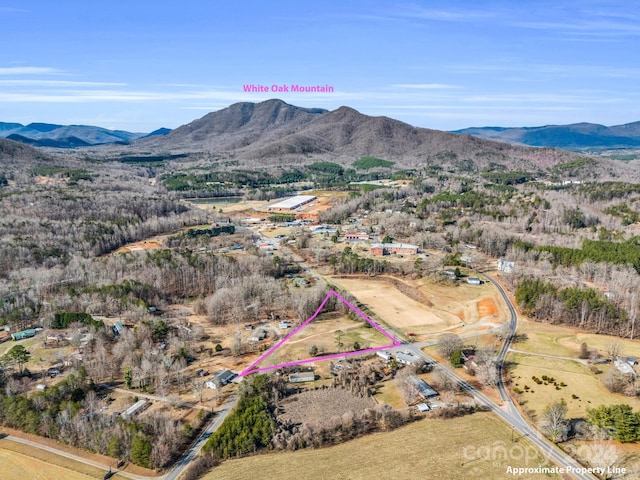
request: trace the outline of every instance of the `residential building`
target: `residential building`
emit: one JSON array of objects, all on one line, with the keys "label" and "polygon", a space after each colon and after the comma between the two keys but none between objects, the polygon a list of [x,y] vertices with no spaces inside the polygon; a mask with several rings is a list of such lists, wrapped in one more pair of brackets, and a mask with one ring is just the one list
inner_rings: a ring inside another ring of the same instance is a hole
[{"label": "residential building", "polygon": [[497,269],[506,273],[510,273],[514,270],[515,266],[515,262],[507,261],[502,258],[500,258],[497,262]]},{"label": "residential building", "polygon": [[615,361],[614,359],[614,364],[616,367],[621,373],[635,377],[636,373],[632,366],[624,359],[619,357]]},{"label": "residential building", "polygon": [[386,351],[377,351],[376,354],[384,360],[386,361],[390,361],[392,358],[392,356],[390,352]]},{"label": "residential building", "polygon": [[422,360],[416,356],[409,352],[398,352],[396,355],[396,361],[399,363],[407,365],[416,364],[421,362]]},{"label": "residential building", "polygon": [[232,382],[238,375],[229,370],[220,370],[215,373],[211,379],[205,383],[206,388],[215,389],[220,388]]}]

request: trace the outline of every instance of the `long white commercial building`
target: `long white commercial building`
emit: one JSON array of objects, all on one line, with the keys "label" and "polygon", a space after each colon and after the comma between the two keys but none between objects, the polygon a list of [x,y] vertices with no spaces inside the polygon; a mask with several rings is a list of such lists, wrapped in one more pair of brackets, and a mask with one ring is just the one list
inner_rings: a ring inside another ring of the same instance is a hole
[{"label": "long white commercial building", "polygon": [[310,195],[296,195],[296,196],[288,198],[272,205],[267,206],[267,211],[289,211],[294,210],[304,205],[313,201],[318,197]]}]

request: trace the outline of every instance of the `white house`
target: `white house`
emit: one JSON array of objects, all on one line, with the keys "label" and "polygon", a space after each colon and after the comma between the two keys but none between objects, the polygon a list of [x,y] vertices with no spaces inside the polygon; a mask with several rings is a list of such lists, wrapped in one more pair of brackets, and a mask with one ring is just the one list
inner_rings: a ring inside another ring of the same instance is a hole
[{"label": "white house", "polygon": [[514,270],[515,266],[515,262],[506,261],[502,258],[500,258],[497,262],[497,267],[499,271],[502,271],[506,273],[510,273]]}]

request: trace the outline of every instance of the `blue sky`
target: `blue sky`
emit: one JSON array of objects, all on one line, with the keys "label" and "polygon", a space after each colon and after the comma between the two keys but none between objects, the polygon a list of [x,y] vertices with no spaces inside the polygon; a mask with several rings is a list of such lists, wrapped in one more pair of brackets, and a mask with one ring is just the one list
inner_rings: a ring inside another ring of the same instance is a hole
[{"label": "blue sky", "polygon": [[[295,105],[333,109],[345,104],[369,115],[385,115],[422,127],[450,130],[472,126],[530,126],[584,121],[609,125],[640,121],[640,3],[621,1],[560,0],[520,1],[315,1],[142,1],[0,0],[0,121],[90,124],[145,133],[163,126],[173,128],[238,101],[259,101],[277,97]],[[244,94],[243,84],[332,85],[334,93]]]}]

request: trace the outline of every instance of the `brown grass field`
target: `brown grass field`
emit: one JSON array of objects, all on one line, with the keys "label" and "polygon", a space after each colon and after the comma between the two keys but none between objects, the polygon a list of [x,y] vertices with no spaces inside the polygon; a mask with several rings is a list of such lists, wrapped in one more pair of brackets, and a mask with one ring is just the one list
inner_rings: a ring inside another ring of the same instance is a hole
[{"label": "brown grass field", "polygon": [[501,323],[506,317],[501,300],[496,290],[489,284],[474,286],[463,284],[456,286],[435,284],[422,279],[418,280],[389,278],[369,279],[332,277],[331,281],[348,291],[377,314],[384,322],[407,333],[411,332],[420,338],[447,331],[459,333],[471,330],[487,330]]},{"label": "brown grass field", "polygon": [[[70,459],[28,446],[4,440],[0,442],[0,479],[5,480],[75,480],[102,479],[106,471]],[[115,476],[111,478],[123,478],[120,476]]]},{"label": "brown grass field", "polygon": [[355,321],[344,316],[329,318],[323,316],[311,322],[281,346],[256,367],[271,366],[293,361],[307,359],[311,357],[309,350],[312,345],[316,345],[319,351],[318,355],[326,355],[339,353],[336,346],[335,332],[341,330],[344,334],[342,341],[344,345],[341,351],[346,352],[354,351],[353,346],[357,341],[361,349],[390,345],[392,341],[373,328],[360,321]]},{"label": "brown grass field", "polygon": [[285,419],[297,423],[319,424],[335,416],[339,417],[348,412],[360,412],[377,404],[371,397],[361,397],[352,393],[348,390],[339,387],[334,388],[315,390],[307,390],[284,399],[279,405],[284,411],[279,415],[279,419]]},{"label": "brown grass field", "polygon": [[[594,408],[604,404],[608,405],[625,403],[630,405],[636,410],[640,409],[640,399],[612,393],[607,390],[596,375],[590,371],[588,367],[575,361],[516,353],[510,353],[507,358],[507,362],[512,362],[516,365],[510,370],[514,385],[523,390],[525,385],[530,386],[530,392],[518,395],[518,400],[527,402],[521,407],[525,410],[534,410],[539,418],[543,410],[550,404],[563,399],[567,402],[568,409],[567,417],[572,418],[585,418],[587,408]],[[563,382],[568,386],[558,389],[552,384],[540,385],[532,380],[532,375],[540,378],[544,375],[553,377],[558,383]],[[614,368],[607,365],[600,365],[603,370]],[[578,399],[571,398],[573,393]]]},{"label": "brown grass field", "polygon": [[[302,480],[325,479],[329,480],[388,479],[394,478],[411,479],[498,479],[515,478],[505,471],[507,467],[535,467],[545,462],[523,438],[516,443],[511,443],[511,429],[491,413],[478,413],[471,416],[447,420],[435,419],[420,420],[391,432],[373,434],[335,446],[320,449],[273,453],[228,461],[215,468],[203,478],[207,480],[234,480],[245,479],[280,480],[287,478]],[[561,478],[553,475],[524,474],[519,479]],[[507,459],[497,453],[503,448],[514,453]],[[523,452],[536,454],[527,457]]]},{"label": "brown grass field", "polygon": [[527,333],[528,340],[518,343],[513,347],[519,350],[562,356],[578,357],[581,343],[586,342],[590,350],[596,348],[602,355],[606,354],[607,346],[612,342],[618,342],[622,347],[622,354],[632,356],[640,357],[640,342],[633,340],[607,335],[589,333],[575,328],[539,322],[520,317],[518,329],[518,333]]}]

